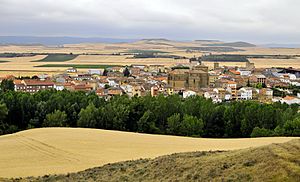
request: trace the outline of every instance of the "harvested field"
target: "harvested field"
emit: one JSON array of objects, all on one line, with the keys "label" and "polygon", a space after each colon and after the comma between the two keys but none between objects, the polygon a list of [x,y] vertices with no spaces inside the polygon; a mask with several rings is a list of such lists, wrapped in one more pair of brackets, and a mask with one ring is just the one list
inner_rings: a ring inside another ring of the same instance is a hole
[{"label": "harvested field", "polygon": [[53,175],[36,178],[31,178],[15,179],[15,181],[29,182],[38,181],[52,182],[57,181],[65,182],[72,181],[150,181],[148,182],[157,181],[217,181],[223,182],[226,181],[253,181],[257,182],[266,181],[300,181],[300,140],[293,140],[289,142],[280,144],[273,144],[265,146],[248,149],[244,149],[232,151],[219,151],[201,152],[183,153],[163,156],[153,159],[143,159],[132,161],[121,162],[102,166],[75,173],[64,175]]},{"label": "harvested field", "polygon": [[300,58],[296,58],[298,59],[250,59],[249,58],[250,62],[255,63],[255,67],[260,68],[266,68],[274,66],[279,67],[289,67],[300,68]]},{"label": "harvested field", "polygon": [[241,149],[266,145],[273,143],[281,143],[289,141],[292,139],[283,137],[273,138],[235,139],[211,139],[182,137],[155,135],[133,133],[92,129],[68,128],[43,128],[24,131],[10,135],[0,136],[0,177],[13,177],[36,176],[48,174],[58,174],[71,172],[75,172],[89,168],[103,165],[109,163],[142,158],[153,158],[163,155],[182,152],[221,150],[230,150]]}]

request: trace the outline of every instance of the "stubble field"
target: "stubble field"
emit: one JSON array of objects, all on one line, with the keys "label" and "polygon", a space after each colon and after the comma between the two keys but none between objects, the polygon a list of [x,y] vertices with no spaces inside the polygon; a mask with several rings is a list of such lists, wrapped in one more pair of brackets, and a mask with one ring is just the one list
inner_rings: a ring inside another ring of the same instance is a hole
[{"label": "stubble field", "polygon": [[133,133],[92,129],[54,128],[37,129],[29,130],[10,135],[0,136],[0,177],[13,177],[36,176],[48,174],[61,174],[71,172],[75,172],[89,168],[103,165],[109,163],[142,158],[154,158],[163,155],[182,152],[201,151],[230,150],[241,149],[266,145],[273,143],[281,143],[289,141],[294,138],[283,138],[285,137],[271,138],[239,139],[211,139],[182,137],[155,135]]}]

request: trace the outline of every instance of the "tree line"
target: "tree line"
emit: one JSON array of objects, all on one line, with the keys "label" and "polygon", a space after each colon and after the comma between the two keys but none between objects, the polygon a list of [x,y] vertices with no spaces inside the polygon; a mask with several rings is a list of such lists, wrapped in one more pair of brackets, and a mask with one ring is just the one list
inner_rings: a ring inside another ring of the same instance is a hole
[{"label": "tree line", "polygon": [[94,93],[48,90],[42,91],[32,94],[7,90],[0,92],[0,134],[6,134],[32,128],[49,127],[83,127],[136,132],[158,134],[165,134],[185,136],[226,138],[233,137],[283,136],[300,136],[300,115],[298,112],[298,105],[289,105],[277,103],[269,104],[264,104],[253,101],[239,101],[228,103],[222,103],[216,104],[211,101],[199,96],[191,97],[184,99],[178,95],[174,95],[166,97],[162,96],[152,97],[151,96],[130,98],[126,96],[117,96],[107,100],[100,98]]}]

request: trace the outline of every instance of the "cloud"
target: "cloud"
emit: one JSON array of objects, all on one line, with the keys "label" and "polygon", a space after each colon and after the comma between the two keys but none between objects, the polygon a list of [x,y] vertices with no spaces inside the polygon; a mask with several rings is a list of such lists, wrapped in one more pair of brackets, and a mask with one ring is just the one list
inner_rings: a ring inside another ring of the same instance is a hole
[{"label": "cloud", "polygon": [[15,34],[20,35],[61,35],[126,37],[138,38],[149,37],[163,37],[177,39],[197,39],[206,38],[232,40],[243,39],[258,42],[262,41],[273,42],[300,42],[299,32],[300,26],[300,13],[298,13],[298,7],[300,7],[300,1],[296,0],[211,0],[109,0],[8,0],[0,0],[0,11],[1,35]]}]

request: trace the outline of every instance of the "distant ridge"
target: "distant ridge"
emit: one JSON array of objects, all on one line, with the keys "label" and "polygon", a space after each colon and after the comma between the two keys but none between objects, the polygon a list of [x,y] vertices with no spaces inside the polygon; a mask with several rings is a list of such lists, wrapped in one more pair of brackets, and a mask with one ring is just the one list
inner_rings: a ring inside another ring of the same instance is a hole
[{"label": "distant ridge", "polygon": [[171,42],[171,40],[163,38],[154,38],[152,39],[141,39],[141,41],[162,41]]},{"label": "distant ridge", "polygon": [[300,48],[300,44],[279,44],[273,43],[275,44],[266,44],[260,46],[271,48]]},{"label": "distant ridge", "polygon": [[208,40],[210,39],[206,40],[205,39],[201,40],[193,40],[196,42],[222,42],[219,40]]},{"label": "distant ridge", "polygon": [[205,46],[221,46],[236,47],[256,47],[256,45],[249,43],[240,41],[238,42],[223,43],[209,44],[205,44]]},{"label": "distant ridge", "polygon": [[58,45],[69,44],[90,43],[120,43],[125,42],[127,43],[137,41],[137,39],[127,39],[109,38],[89,37],[88,38],[80,37],[63,37],[65,36],[59,37],[48,37],[28,36],[0,36],[0,45],[14,44],[15,45],[41,45],[39,44],[46,45]]}]

